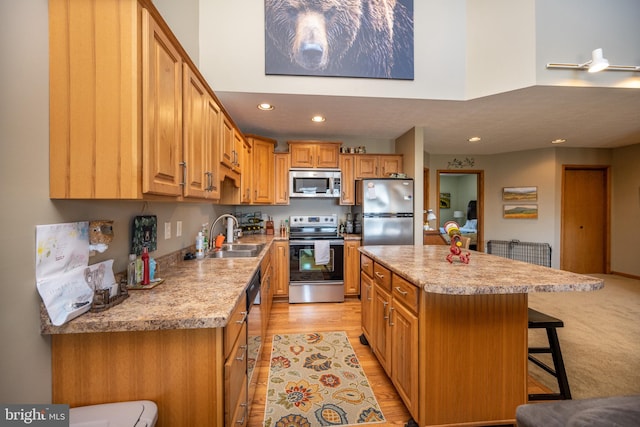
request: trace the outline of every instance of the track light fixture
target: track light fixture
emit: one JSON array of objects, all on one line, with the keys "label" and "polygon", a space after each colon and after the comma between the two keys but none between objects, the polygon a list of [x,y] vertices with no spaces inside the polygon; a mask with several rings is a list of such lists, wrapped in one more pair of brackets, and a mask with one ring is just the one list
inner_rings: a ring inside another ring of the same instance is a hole
[{"label": "track light fixture", "polygon": [[548,63],[546,67],[548,68],[569,69],[585,70],[592,73],[604,70],[611,71],[640,71],[640,66],[610,65],[608,60],[603,57],[603,52],[601,48],[599,48],[592,51],[592,59],[584,63],[579,64],[563,63]]}]

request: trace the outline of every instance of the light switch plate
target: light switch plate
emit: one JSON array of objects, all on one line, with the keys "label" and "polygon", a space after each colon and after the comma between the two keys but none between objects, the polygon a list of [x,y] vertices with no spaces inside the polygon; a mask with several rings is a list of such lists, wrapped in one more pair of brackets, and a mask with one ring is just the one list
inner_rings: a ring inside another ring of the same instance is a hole
[{"label": "light switch plate", "polygon": [[177,221],[176,224],[176,237],[181,237],[182,235],[182,221]]},{"label": "light switch plate", "polygon": [[171,222],[165,222],[164,225],[164,236],[165,240],[170,239],[171,237]]}]

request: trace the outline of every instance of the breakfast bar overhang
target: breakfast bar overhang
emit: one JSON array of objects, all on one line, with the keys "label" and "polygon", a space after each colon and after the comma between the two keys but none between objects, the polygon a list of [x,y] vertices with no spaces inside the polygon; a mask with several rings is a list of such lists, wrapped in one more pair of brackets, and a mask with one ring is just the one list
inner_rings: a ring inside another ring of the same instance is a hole
[{"label": "breakfast bar overhang", "polygon": [[603,288],[605,282],[598,278],[540,266],[473,251],[469,265],[455,260],[452,264],[445,259],[450,250],[448,246],[427,245],[423,246],[364,246],[359,248],[361,253],[391,271],[393,277],[406,280],[420,289],[418,316],[417,371],[418,382],[417,413],[412,414],[420,426],[483,425],[515,424],[516,407],[527,402],[527,332],[528,294],[534,292],[591,291]]}]

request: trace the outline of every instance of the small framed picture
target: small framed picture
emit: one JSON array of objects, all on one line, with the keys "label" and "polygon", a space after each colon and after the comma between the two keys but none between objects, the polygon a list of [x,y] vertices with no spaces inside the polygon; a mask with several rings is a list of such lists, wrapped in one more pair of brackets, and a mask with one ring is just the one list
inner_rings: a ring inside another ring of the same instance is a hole
[{"label": "small framed picture", "polygon": [[537,187],[533,186],[531,187],[504,187],[502,197],[504,202],[505,201],[513,202],[518,201],[537,201]]},{"label": "small framed picture", "polygon": [[440,193],[440,209],[450,209],[451,201],[451,193]]},{"label": "small framed picture", "polygon": [[538,206],[535,204],[508,204],[503,206],[503,218],[508,219],[538,219]]}]

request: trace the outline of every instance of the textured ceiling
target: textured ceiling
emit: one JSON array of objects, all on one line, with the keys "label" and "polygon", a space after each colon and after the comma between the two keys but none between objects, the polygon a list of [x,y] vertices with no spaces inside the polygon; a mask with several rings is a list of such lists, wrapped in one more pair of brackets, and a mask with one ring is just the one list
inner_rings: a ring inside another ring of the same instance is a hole
[{"label": "textured ceiling", "polygon": [[[562,138],[567,140],[562,147],[585,148],[611,148],[640,143],[640,89],[545,86],[537,86],[467,101],[447,101],[381,98],[216,92],[223,105],[243,132],[266,136],[277,139],[296,138],[325,140],[350,138],[395,139],[413,127],[424,127],[425,151],[432,154],[460,154],[479,155],[518,151],[549,147],[551,140]],[[255,106],[262,102],[271,102],[276,108],[272,112],[259,111]],[[324,123],[311,123],[310,117],[317,114],[325,115],[327,119]],[[478,143],[468,143],[468,137],[479,136],[483,139]]]}]

